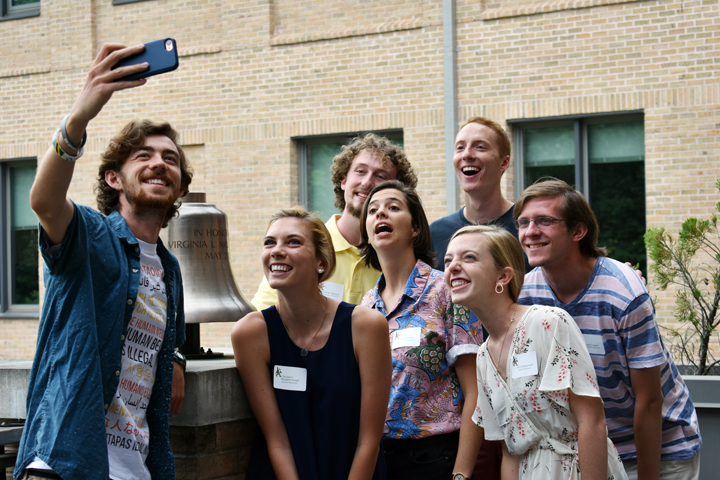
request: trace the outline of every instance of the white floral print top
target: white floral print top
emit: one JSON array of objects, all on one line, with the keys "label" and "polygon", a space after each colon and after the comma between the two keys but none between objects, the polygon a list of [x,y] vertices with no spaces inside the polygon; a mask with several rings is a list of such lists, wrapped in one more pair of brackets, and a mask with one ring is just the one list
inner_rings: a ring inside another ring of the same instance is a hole
[{"label": "white floral print top", "polygon": [[[486,440],[504,440],[511,455],[522,455],[519,478],[523,480],[536,479],[550,480],[581,479],[578,461],[578,424],[569,407],[568,388],[576,395],[600,397],[593,365],[581,332],[571,317],[564,310],[542,306],[532,306],[517,323],[505,367],[507,381],[503,380],[488,353],[487,342],[481,346],[477,356],[478,400],[472,420],[483,428]],[[608,438],[608,479],[627,479],[622,464],[612,443]]]}]

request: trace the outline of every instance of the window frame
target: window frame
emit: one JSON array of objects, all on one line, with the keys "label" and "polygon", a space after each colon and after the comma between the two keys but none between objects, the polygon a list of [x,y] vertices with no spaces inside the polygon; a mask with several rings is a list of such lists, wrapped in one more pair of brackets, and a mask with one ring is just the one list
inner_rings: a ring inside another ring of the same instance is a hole
[{"label": "window frame", "polygon": [[0,318],[30,318],[35,319],[39,318],[39,304],[11,304],[12,266],[11,224],[11,204],[12,192],[10,188],[9,166],[16,166],[33,165],[37,168],[37,157],[26,157],[24,158],[0,159],[0,191],[4,193],[0,194],[0,236],[2,248],[0,248]]},{"label": "window frame", "polygon": [[41,5],[41,1],[25,5],[17,6],[13,7],[11,4],[13,0],[0,0],[0,21],[12,20],[17,19],[31,17],[40,15]]},{"label": "window frame", "polygon": [[519,198],[525,188],[524,135],[524,129],[559,127],[557,126],[567,126],[572,121],[574,132],[575,160],[574,166],[575,172],[575,188],[583,194],[590,204],[591,200],[590,181],[589,171],[590,165],[588,146],[588,126],[595,124],[619,123],[633,121],[644,121],[644,110],[634,110],[633,111],[613,112],[551,117],[547,117],[528,119],[512,119],[505,121],[512,128],[512,142],[514,165],[514,188],[515,198]]},{"label": "window frame", "polygon": [[[339,139],[342,143],[347,144],[355,138],[359,136],[363,136],[370,132],[387,138],[391,141],[398,138],[402,139],[404,145],[404,132],[402,128],[395,129],[375,130],[307,136],[297,136],[290,138],[297,145],[298,165],[298,203],[307,209],[312,210],[312,206],[309,205],[310,195],[309,147],[319,144],[334,143]],[[334,188],[331,183],[327,188]]]}]

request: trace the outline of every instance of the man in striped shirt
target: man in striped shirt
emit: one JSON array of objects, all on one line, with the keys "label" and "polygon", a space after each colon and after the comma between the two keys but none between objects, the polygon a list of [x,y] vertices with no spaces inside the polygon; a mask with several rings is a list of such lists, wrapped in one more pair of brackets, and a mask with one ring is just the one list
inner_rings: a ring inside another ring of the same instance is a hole
[{"label": "man in striped shirt", "polygon": [[553,179],[535,184],[525,190],[514,207],[514,217],[519,233],[519,239],[533,269],[526,277],[519,302],[526,305],[537,304],[561,307],[572,315],[581,330],[594,363],[605,411],[609,435],[623,460],[630,479],[697,479],[699,474],[699,450],[702,443],[695,410],[686,387],[663,343],[655,317],[654,305],[644,284],[630,267],[606,257],[606,249],[597,247],[598,224],[585,198],[565,182]]}]

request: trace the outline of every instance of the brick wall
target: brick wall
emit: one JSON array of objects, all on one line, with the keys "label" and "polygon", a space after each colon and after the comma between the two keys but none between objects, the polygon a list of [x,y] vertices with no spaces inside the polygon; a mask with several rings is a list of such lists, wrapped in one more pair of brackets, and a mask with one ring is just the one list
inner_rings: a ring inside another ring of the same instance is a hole
[{"label": "brick wall", "polygon": [[[42,2],[40,17],[0,22],[0,86],[4,115],[0,119],[0,159],[41,156],[53,132],[79,92],[91,60],[104,42],[140,43],[171,35],[177,40],[181,57],[178,71],[154,78],[141,89],[119,92],[89,128],[86,155],[78,162],[70,196],[80,203],[94,205],[92,188],[100,154],[109,139],[129,119],[145,117],[168,120],[180,131],[196,173],[190,190],[207,192],[207,199],[228,214],[232,268],[242,292],[251,299],[262,276],[257,254],[268,218],[276,209],[298,202],[295,136],[395,128],[403,128],[406,151],[420,177],[419,189],[431,221],[446,213],[443,121],[442,14],[440,2],[358,1],[350,3],[288,0],[240,2],[159,0],[114,6],[110,2],[57,0]],[[537,2],[526,0],[491,1],[457,0],[458,90],[461,122],[475,114],[499,120],[638,110],[645,112],[647,227],[664,226],[674,231],[688,214],[707,216],[718,199],[713,185],[720,172],[717,160],[720,90],[717,73],[719,8],[715,1],[622,1],[590,0]],[[206,347],[229,349],[229,325],[202,325],[202,344]],[[1,358],[31,357],[35,342],[9,342]],[[32,321],[3,320],[4,335],[32,335]],[[662,320],[669,321],[674,294],[653,290]],[[512,166],[502,182],[505,195],[514,198]]]}]

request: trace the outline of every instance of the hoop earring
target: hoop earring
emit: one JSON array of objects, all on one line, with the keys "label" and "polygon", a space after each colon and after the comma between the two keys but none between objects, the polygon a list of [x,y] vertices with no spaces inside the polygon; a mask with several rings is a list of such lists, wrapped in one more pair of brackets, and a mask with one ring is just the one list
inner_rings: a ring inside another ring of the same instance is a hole
[{"label": "hoop earring", "polygon": [[[498,294],[502,294],[504,291],[504,286],[500,283],[498,282],[495,287],[495,292]],[[500,291],[498,291],[498,286],[500,287]]]}]

